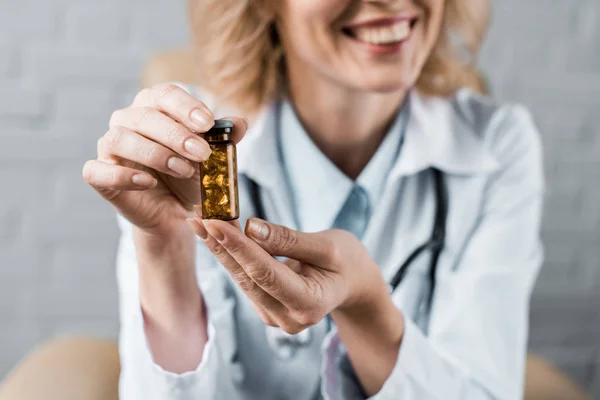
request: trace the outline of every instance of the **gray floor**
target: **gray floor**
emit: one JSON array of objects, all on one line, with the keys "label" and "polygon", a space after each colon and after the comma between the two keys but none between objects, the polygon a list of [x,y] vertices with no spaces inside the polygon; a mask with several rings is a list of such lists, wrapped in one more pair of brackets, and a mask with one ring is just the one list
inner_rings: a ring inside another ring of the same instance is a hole
[{"label": "gray floor", "polygon": [[[96,139],[104,132],[110,111],[127,103],[137,88],[140,69],[148,56],[157,50],[183,44],[187,39],[184,1],[103,0],[46,0],[0,1],[0,183],[0,299],[0,377],[39,340],[66,332],[86,332],[114,338],[116,331],[116,294],[113,274],[115,241],[117,232],[112,212],[82,183],[79,170],[84,161],[93,155]],[[495,95],[502,100],[518,100],[531,108],[543,134],[549,188],[543,235],[547,248],[547,261],[533,299],[531,347],[553,360],[600,397],[599,251],[600,231],[600,3],[596,0],[496,0],[496,18],[483,54],[483,64]]]}]

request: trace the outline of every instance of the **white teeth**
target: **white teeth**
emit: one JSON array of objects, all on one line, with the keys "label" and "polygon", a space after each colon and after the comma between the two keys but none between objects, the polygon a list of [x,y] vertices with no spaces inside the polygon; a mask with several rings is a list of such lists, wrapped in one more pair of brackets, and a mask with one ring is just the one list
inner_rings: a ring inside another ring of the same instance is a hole
[{"label": "white teeth", "polygon": [[407,38],[410,33],[410,21],[401,21],[392,25],[384,27],[368,27],[356,28],[352,30],[353,33],[356,38],[361,41],[372,44],[388,44],[401,41]]}]

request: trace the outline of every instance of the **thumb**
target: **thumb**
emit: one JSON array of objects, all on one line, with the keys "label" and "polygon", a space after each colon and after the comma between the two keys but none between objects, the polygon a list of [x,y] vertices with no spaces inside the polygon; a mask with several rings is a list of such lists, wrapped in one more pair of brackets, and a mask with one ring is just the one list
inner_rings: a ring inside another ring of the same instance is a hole
[{"label": "thumb", "polygon": [[245,234],[249,237],[270,254],[274,256],[282,256],[307,263],[322,267],[333,263],[336,251],[332,239],[322,232],[316,233],[307,233],[299,232],[283,226],[270,223],[261,219],[251,218],[246,223]]},{"label": "thumb", "polygon": [[234,116],[224,118],[224,119],[233,121],[234,125],[233,130],[231,134],[232,139],[237,143],[244,137],[249,127],[249,122],[247,118]]}]

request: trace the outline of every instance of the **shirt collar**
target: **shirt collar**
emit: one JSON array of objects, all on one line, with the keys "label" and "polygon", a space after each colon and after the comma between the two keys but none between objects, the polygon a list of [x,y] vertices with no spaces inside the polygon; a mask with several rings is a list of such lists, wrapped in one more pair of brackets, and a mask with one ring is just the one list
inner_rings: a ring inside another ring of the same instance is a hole
[{"label": "shirt collar", "polygon": [[307,232],[314,232],[330,228],[353,187],[353,182],[326,157],[311,139],[303,127],[290,103],[286,101],[281,104],[280,116],[282,129],[280,133],[281,137],[281,155],[289,178],[292,197],[295,201],[293,205],[302,229]]},{"label": "shirt collar", "polygon": [[[273,130],[268,140],[263,140],[262,145],[268,148],[278,147],[276,127],[277,111],[283,128],[281,132],[281,155],[283,162],[278,163],[277,168],[271,168],[271,173],[283,174],[284,180],[289,178],[292,204],[304,231],[313,232],[331,228],[355,183],[342,172],[321,151],[307,134],[290,103],[285,101],[281,103],[280,110],[272,110],[268,124]],[[366,190],[371,208],[376,207],[384,189],[386,179],[397,157],[403,134],[405,113],[401,112],[397,118],[374,155],[355,182]],[[261,160],[272,162],[272,157]],[[278,149],[274,153],[278,155]]]},{"label": "shirt collar", "polygon": [[[411,175],[431,167],[435,167],[448,174],[471,174],[486,173],[498,169],[498,163],[488,149],[480,136],[481,132],[476,132],[463,122],[462,116],[453,101],[443,98],[426,96],[413,89],[408,97],[408,121],[400,153],[390,173],[390,178]],[[238,147],[238,165],[240,173],[245,174],[263,188],[274,189],[284,178],[278,155],[275,126],[276,101],[263,108],[244,139]],[[464,96],[465,92],[460,91],[456,96]]]},{"label": "shirt collar", "polygon": [[407,114],[407,110],[403,107],[374,155],[357,178],[356,182],[367,191],[370,206],[372,210],[376,206],[384,191],[389,173],[397,161],[400,150],[403,144]]}]

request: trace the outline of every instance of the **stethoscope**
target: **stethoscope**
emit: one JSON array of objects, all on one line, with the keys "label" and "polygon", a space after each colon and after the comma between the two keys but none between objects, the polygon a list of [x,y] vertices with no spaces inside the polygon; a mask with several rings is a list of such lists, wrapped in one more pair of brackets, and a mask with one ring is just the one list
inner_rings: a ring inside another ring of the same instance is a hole
[{"label": "stethoscope", "polygon": [[[424,300],[425,310],[430,311],[436,280],[436,273],[439,256],[445,244],[446,220],[448,209],[448,198],[442,171],[431,167],[435,187],[436,207],[433,230],[429,239],[413,251],[400,266],[389,283],[390,292],[393,293],[400,284],[417,258],[429,251],[431,255],[428,277],[429,283],[429,290]],[[299,349],[310,345],[313,336],[310,328],[295,335],[291,335],[275,327],[267,327],[267,339],[270,346],[281,360],[288,360],[293,358]],[[258,184],[252,180],[248,179],[249,193],[255,209],[255,217],[262,219],[267,219]]]}]

